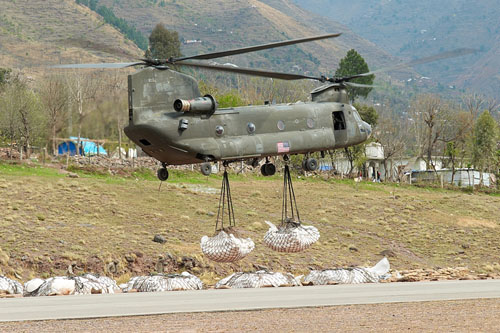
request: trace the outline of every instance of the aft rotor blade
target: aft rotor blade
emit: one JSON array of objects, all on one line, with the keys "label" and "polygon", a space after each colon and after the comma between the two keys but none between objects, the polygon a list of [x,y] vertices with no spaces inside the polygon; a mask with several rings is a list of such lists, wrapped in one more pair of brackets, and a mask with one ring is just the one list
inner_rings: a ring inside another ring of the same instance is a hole
[{"label": "aft rotor blade", "polygon": [[462,48],[440,53],[431,56],[418,59],[388,67],[383,68],[365,73],[350,76],[341,78],[342,82],[356,78],[363,77],[382,72],[385,72],[418,65],[429,63],[440,60],[462,56],[475,53],[479,51],[475,49],[465,48]]},{"label": "aft rotor blade", "polygon": [[179,61],[174,64],[179,65],[188,66],[202,68],[210,69],[229,72],[239,74],[251,75],[265,77],[287,80],[291,80],[308,79],[318,80],[322,81],[322,78],[315,77],[298,74],[276,72],[245,68],[241,67],[235,67],[224,65],[214,65],[208,64],[201,62],[183,61]]},{"label": "aft rotor blade", "polygon": [[49,66],[52,68],[65,68],[84,69],[91,68],[95,69],[116,68],[123,68],[130,67],[138,65],[145,65],[145,63],[143,62],[131,62],[127,63],[97,63],[89,64],[91,63],[85,64],[65,64]]},{"label": "aft rotor blade", "polygon": [[171,62],[174,63],[185,60],[192,59],[204,59],[204,60],[246,53],[267,49],[284,46],[307,42],[323,39],[339,37],[342,33],[337,33],[335,34],[329,34],[310,37],[302,38],[291,40],[271,43],[254,46],[235,49],[224,51],[210,53],[199,55],[183,57],[170,59]]}]

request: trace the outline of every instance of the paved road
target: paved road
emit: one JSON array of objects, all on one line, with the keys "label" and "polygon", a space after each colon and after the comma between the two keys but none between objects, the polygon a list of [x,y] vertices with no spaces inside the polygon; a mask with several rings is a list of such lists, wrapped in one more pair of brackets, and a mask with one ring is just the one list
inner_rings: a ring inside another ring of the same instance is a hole
[{"label": "paved road", "polygon": [[454,281],[349,285],[280,288],[211,290],[153,293],[139,293],[104,295],[90,295],[0,299],[0,321],[42,320],[53,319],[66,319],[140,315],[185,312],[194,312],[303,307],[382,303],[491,298],[500,298],[500,280],[482,280],[478,281]]}]

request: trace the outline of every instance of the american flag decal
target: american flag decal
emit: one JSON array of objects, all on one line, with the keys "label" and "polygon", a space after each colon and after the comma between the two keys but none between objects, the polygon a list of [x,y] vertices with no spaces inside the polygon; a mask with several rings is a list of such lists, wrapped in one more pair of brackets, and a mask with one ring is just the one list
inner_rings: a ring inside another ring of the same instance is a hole
[{"label": "american flag decal", "polygon": [[289,142],[278,142],[277,145],[277,152],[280,153],[286,153],[290,151],[290,147]]}]

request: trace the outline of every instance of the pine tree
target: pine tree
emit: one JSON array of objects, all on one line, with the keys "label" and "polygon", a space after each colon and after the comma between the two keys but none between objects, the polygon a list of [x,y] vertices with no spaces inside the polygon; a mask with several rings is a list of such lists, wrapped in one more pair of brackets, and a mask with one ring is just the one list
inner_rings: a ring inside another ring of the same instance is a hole
[{"label": "pine tree", "polygon": [[495,121],[488,111],[484,111],[477,120],[474,128],[473,151],[473,164],[482,171],[489,170],[487,171],[492,171],[492,167],[496,164],[497,154],[498,127]]},{"label": "pine tree", "polygon": [[[369,68],[363,57],[357,52],[353,49],[351,49],[344,58],[341,59],[339,66],[335,73],[335,77],[344,77],[359,74],[365,73],[369,72]],[[359,96],[367,97],[370,92],[373,88],[368,88],[346,87],[349,94],[352,103],[358,95]],[[374,79],[376,75],[371,75],[365,77],[354,79],[351,82],[369,85],[373,84]]]},{"label": "pine tree", "polygon": [[154,29],[153,29],[149,38],[149,48],[144,55],[149,58],[158,59],[167,59],[171,57],[177,57],[181,56],[180,47],[180,42],[178,34],[176,31],[170,31],[163,26],[163,24],[157,24]]}]

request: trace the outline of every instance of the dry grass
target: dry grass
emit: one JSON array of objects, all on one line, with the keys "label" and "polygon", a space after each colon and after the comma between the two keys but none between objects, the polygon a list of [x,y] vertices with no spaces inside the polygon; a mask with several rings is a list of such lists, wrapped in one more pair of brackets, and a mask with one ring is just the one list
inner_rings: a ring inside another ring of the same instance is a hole
[{"label": "dry grass", "polygon": [[[158,193],[158,181],[129,179],[114,177],[86,177],[71,179],[47,169],[0,169],[0,227],[0,273],[20,275],[26,277],[38,274],[62,274],[72,263],[76,273],[86,270],[95,270],[117,277],[156,271],[159,260],[169,254],[177,260],[177,266],[171,266],[165,271],[184,270],[180,259],[185,256],[195,258],[196,266],[191,269],[208,283],[237,269],[250,270],[257,264],[276,270],[304,273],[311,267],[323,268],[350,265],[371,265],[381,258],[381,251],[390,250],[394,255],[390,260],[394,268],[399,269],[466,266],[479,272],[500,272],[499,227],[500,197],[478,194],[426,189],[369,183],[312,179],[293,181],[302,223],[316,226],[321,232],[321,240],[306,252],[295,254],[279,254],[265,247],[262,238],[267,229],[264,220],[279,224],[281,217],[281,198],[276,189],[281,180],[250,176],[230,176],[238,231],[245,237],[250,237],[256,242],[256,249],[238,264],[215,264],[202,256],[199,245],[201,235],[213,235],[218,204],[220,177],[203,177],[190,173],[173,175],[175,183],[165,183]],[[168,242],[161,244],[152,241],[155,234],[162,234]],[[392,195],[396,189],[399,196]]]}]

